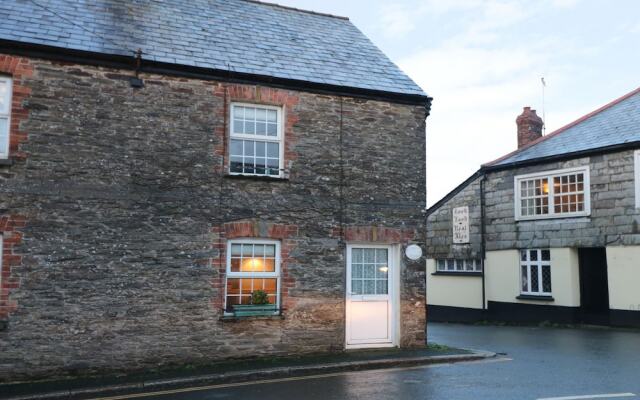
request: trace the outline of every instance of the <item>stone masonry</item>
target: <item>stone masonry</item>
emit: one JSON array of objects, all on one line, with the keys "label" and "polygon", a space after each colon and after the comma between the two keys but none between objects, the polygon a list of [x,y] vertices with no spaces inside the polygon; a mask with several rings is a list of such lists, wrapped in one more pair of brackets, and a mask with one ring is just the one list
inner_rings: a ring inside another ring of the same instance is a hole
[{"label": "stone masonry", "polygon": [[[344,350],[345,239],[363,234],[376,240],[424,244],[425,171],[424,156],[427,107],[258,86],[143,74],[145,88],[133,90],[128,83],[132,72],[0,55],[0,73],[14,76],[15,88],[11,145],[14,165],[0,165],[0,228],[5,244],[0,302],[0,381],[115,371],[128,371],[181,363],[199,364],[227,358]],[[248,235],[283,240],[283,317],[221,322],[224,288],[224,240]],[[285,179],[251,179],[225,176],[228,103],[237,100],[285,106]],[[401,267],[401,346],[425,344],[425,260],[403,260]],[[620,159],[602,158],[593,165],[618,169],[625,178],[627,154]],[[626,180],[593,177],[592,182],[627,191]],[[496,221],[511,222],[491,200]],[[621,208],[620,199],[602,197],[601,203]],[[509,196],[505,176],[496,180],[496,188],[505,187],[503,196]],[[511,236],[496,231],[497,243],[512,242]],[[612,238],[633,228],[621,227]]]},{"label": "stone masonry", "polygon": [[[590,247],[640,245],[640,216],[635,208],[634,179],[634,150],[628,150],[564,161],[487,173],[485,187],[486,239],[487,251],[527,248]],[[586,165],[590,166],[591,200],[591,217],[516,222],[514,208],[514,177],[518,175],[576,167]],[[470,206],[471,244],[468,249],[469,255],[475,256],[480,249],[480,231],[480,178],[478,178],[428,216],[428,231],[427,248],[429,257],[438,258],[456,257],[455,248],[450,247],[452,208],[463,205]]]}]

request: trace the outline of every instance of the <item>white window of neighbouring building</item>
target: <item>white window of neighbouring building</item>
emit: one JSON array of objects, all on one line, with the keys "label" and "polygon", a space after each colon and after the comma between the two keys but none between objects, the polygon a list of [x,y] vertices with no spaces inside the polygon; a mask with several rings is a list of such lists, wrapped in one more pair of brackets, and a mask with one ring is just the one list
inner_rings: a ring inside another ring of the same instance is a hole
[{"label": "white window of neighbouring building", "polygon": [[590,215],[590,199],[589,170],[587,166],[582,168],[553,171],[537,174],[520,175],[515,177],[514,185],[515,189],[515,216],[517,220],[586,216]]},{"label": "white window of neighbouring building", "polygon": [[547,296],[551,295],[552,290],[551,277],[551,269],[550,250],[546,249],[533,249],[529,250],[521,250],[520,259],[521,281],[521,294],[528,295],[534,295]]},{"label": "white window of neighbouring building", "polygon": [[482,265],[480,259],[437,259],[436,262],[436,271],[439,272],[463,273],[468,272],[482,272]]},{"label": "white window of neighbouring building", "polygon": [[634,153],[635,163],[635,170],[634,168],[635,176],[635,198],[636,208],[640,208],[640,150],[639,150]]},{"label": "white window of neighbouring building", "polygon": [[282,175],[283,165],[283,137],[282,108],[269,106],[235,103],[231,107],[230,149],[229,153],[230,159],[230,174],[236,174],[278,177]]},{"label": "white window of neighbouring building", "polygon": [[7,159],[9,156],[10,132],[10,122],[12,91],[12,79],[7,77],[0,77],[0,159]]},{"label": "white window of neighbouring building", "polygon": [[234,314],[250,312],[255,313],[273,313],[277,311],[280,300],[279,296],[280,280],[280,243],[276,241],[249,239],[228,241],[227,250],[226,288],[225,311]]}]

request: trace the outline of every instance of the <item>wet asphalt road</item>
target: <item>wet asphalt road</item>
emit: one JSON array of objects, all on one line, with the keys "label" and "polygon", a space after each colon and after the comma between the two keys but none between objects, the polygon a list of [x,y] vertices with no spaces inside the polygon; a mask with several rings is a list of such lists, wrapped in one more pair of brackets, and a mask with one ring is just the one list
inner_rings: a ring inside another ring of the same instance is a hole
[{"label": "wet asphalt road", "polygon": [[[364,399],[438,399],[454,400],[477,399],[531,399],[610,394],[640,394],[640,332],[605,330],[451,325],[431,323],[429,327],[429,341],[456,347],[479,349],[506,353],[503,360],[392,370],[348,373],[327,377],[248,385],[203,391],[147,397],[145,399],[160,400],[250,399],[269,400],[298,399],[303,400]],[[640,400],[640,396],[627,395],[623,397],[599,397]]]}]

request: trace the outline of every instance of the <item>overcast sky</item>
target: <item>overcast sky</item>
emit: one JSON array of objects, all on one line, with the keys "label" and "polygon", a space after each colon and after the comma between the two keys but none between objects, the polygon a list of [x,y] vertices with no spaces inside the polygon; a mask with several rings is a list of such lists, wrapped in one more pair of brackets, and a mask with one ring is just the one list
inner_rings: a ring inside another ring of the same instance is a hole
[{"label": "overcast sky", "polygon": [[434,99],[431,115],[427,120],[427,189],[428,205],[433,204],[479,168],[480,164],[490,161],[517,148],[515,119],[524,106],[531,106],[542,114],[542,95],[540,78],[544,75],[546,82],[546,124],[548,133],[640,86],[640,0],[542,0],[538,1],[422,0],[274,0],[280,4],[346,16],[359,28]]}]

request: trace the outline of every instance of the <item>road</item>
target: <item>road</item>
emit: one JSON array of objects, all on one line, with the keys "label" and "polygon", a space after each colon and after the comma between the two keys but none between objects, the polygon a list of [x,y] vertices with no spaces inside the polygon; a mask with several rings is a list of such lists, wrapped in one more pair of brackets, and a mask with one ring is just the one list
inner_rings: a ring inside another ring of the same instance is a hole
[{"label": "road", "polygon": [[276,400],[290,399],[312,400],[349,399],[365,400],[440,399],[446,400],[485,399],[497,400],[506,399],[623,399],[640,400],[640,372],[640,332],[599,329],[571,329],[456,325],[431,323],[429,327],[429,340],[450,346],[494,351],[505,354],[498,360],[404,369],[343,373],[321,377],[310,377],[175,393],[154,395],[144,398],[151,400],[207,400],[211,399]]}]

